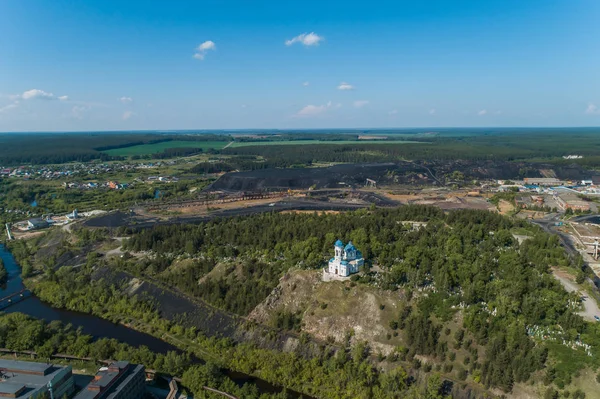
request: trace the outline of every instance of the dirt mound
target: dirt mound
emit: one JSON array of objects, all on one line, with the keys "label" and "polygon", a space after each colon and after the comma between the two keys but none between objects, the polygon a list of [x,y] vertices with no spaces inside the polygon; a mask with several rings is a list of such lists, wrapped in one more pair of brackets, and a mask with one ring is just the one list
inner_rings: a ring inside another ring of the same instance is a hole
[{"label": "dirt mound", "polygon": [[108,268],[102,268],[95,272],[93,278],[98,279],[102,278],[112,284],[120,286],[130,295],[137,295],[142,298],[150,299],[156,304],[161,315],[169,320],[180,323],[187,327],[195,327],[210,336],[234,337],[241,320],[225,312],[207,305],[200,301],[195,301],[180,293],[169,290],[147,281],[140,280],[125,272],[112,270]]},{"label": "dirt mound", "polygon": [[111,213],[105,214],[101,216],[93,218],[89,220],[84,223],[86,227],[106,227],[111,228],[124,226],[130,223],[130,216],[124,212],[118,211]]},{"label": "dirt mound", "polygon": [[217,190],[244,191],[255,191],[316,188],[338,188],[363,186],[368,178],[378,181],[387,179],[388,173],[397,169],[397,165],[392,163],[383,163],[381,164],[344,164],[323,168],[268,169],[242,172],[227,173],[214,183],[211,188]]},{"label": "dirt mound", "polygon": [[286,274],[268,298],[252,311],[249,318],[267,325],[278,311],[282,311],[302,314],[302,330],[309,333],[322,342],[332,337],[339,344],[344,343],[348,333],[353,334],[353,342],[367,340],[375,352],[391,353],[397,345],[402,345],[402,336],[394,336],[389,323],[397,317],[403,298],[401,293],[385,291],[363,285],[350,286],[350,281],[321,282],[321,270],[314,271],[296,270]]}]

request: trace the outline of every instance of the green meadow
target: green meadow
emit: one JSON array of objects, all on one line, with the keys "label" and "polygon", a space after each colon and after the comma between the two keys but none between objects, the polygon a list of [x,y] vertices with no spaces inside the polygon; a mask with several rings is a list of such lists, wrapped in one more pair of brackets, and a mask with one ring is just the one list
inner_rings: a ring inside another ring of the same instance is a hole
[{"label": "green meadow", "polygon": [[225,141],[180,141],[174,140],[170,141],[151,144],[145,144],[122,148],[120,148],[102,151],[112,156],[128,156],[152,154],[163,152],[165,150],[171,148],[202,148],[203,150],[214,149],[221,149],[229,143]]}]

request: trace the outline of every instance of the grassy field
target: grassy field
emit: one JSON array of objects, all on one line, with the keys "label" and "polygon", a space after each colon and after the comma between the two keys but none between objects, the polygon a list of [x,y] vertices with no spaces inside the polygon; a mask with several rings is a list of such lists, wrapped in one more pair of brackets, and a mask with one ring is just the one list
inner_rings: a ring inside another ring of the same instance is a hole
[{"label": "grassy field", "polygon": [[423,142],[400,140],[345,140],[335,141],[313,140],[287,140],[283,141],[264,141],[242,142],[234,142],[228,148],[235,147],[255,146],[278,145],[298,145],[331,144],[400,144],[421,143]]},{"label": "grassy field", "polygon": [[226,146],[229,143],[225,141],[175,141],[170,141],[152,144],[146,144],[123,148],[114,149],[103,151],[112,156],[125,156],[142,155],[159,153],[169,148],[201,148],[204,150],[211,149],[220,149]]}]

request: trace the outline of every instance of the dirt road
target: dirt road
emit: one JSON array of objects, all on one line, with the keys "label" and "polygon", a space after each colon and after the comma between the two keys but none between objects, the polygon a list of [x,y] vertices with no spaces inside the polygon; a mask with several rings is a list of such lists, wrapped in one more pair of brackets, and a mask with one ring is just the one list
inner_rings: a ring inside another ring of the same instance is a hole
[{"label": "dirt road", "polygon": [[569,278],[567,274],[556,269],[553,269],[553,275],[556,279],[560,281],[564,288],[569,292],[581,292],[585,299],[583,300],[584,310],[578,313],[585,319],[591,321],[596,321],[594,316],[600,317],[600,308],[597,302],[592,298],[586,295],[584,291],[573,281]]}]

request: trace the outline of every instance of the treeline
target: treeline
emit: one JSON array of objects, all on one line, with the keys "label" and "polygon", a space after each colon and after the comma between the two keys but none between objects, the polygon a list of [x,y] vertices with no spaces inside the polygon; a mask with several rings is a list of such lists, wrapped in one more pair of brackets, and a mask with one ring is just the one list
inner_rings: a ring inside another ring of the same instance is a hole
[{"label": "treeline", "polygon": [[59,320],[47,323],[42,320],[34,319],[21,313],[0,314],[0,347],[16,351],[35,351],[40,359],[48,359],[54,354],[60,353],[85,358],[90,358],[96,361],[111,359],[121,359],[144,365],[148,368],[173,375],[182,375],[192,364],[189,355],[172,351],[162,354],[150,350],[144,346],[137,348],[113,339],[101,338],[94,340],[92,336],[84,334],[79,330],[75,330],[69,325],[65,326]]},{"label": "treeline", "polygon": [[8,276],[8,274],[3,261],[0,257],[0,284],[2,284],[6,283]]},{"label": "treeline", "polygon": [[214,398],[202,387],[206,386],[223,391],[241,398],[256,399],[285,399],[289,396],[284,392],[280,394],[262,394],[254,383],[245,383],[241,387],[212,363],[198,364],[193,361],[189,354],[169,351],[165,354],[155,352],[144,346],[134,347],[114,339],[104,338],[96,339],[58,321],[47,323],[19,313],[0,314],[0,347],[16,351],[35,351],[39,360],[47,361],[55,354],[65,354],[81,358],[90,358],[96,362],[110,359],[119,360],[126,360],[136,364],[142,364],[147,368],[173,376],[183,376],[184,388],[192,391],[197,398]]},{"label": "treeline", "polygon": [[167,135],[155,133],[118,133],[102,132],[100,133],[56,133],[0,134],[0,162],[1,166],[27,164],[48,164],[74,162],[87,162],[95,160],[105,161],[114,160],[123,160],[123,157],[109,155],[101,151],[111,149],[128,147],[137,145],[176,140],[185,141],[232,141],[231,137],[225,135],[209,134],[203,134]]}]

